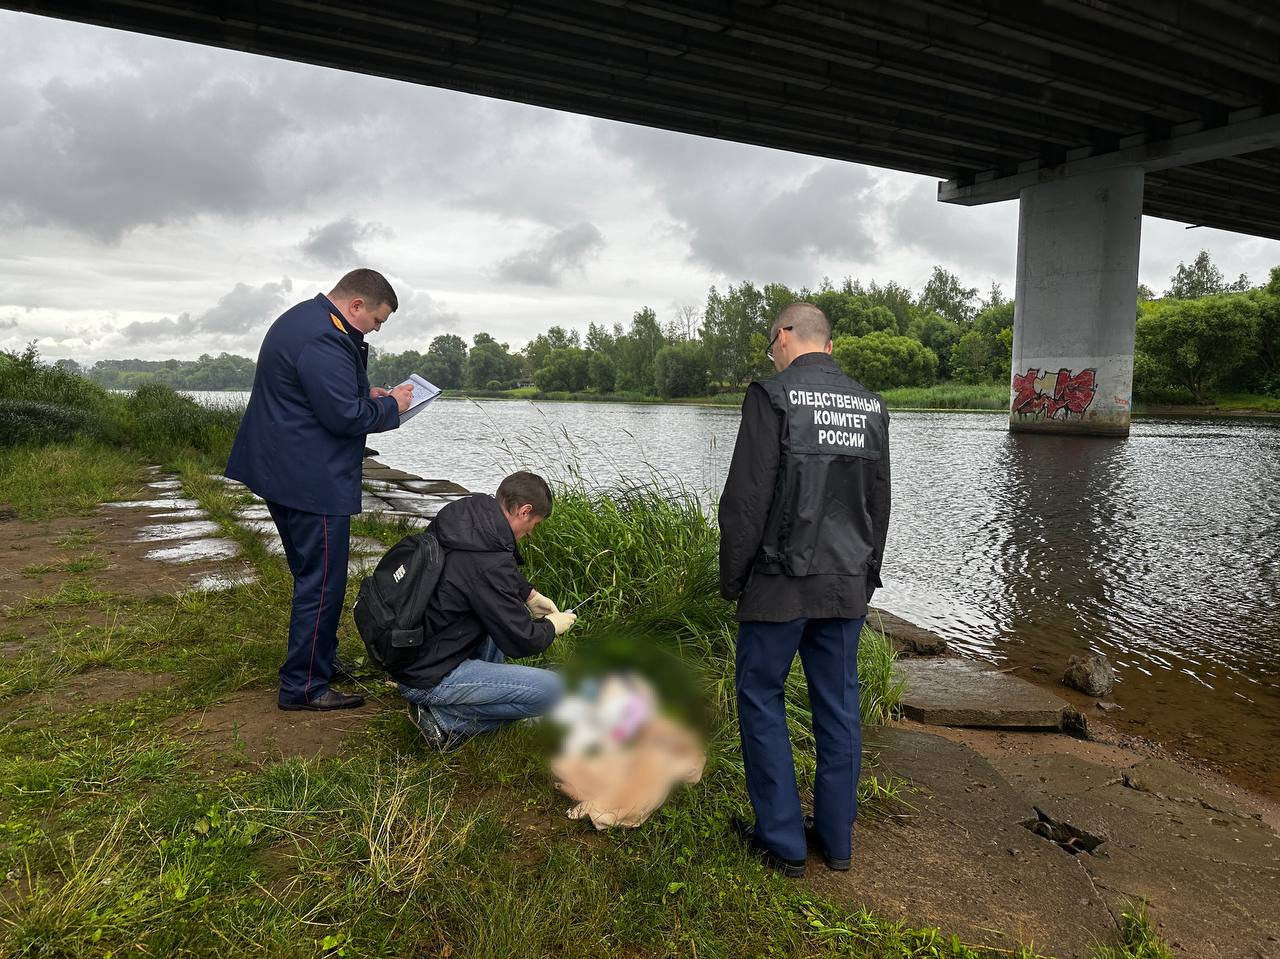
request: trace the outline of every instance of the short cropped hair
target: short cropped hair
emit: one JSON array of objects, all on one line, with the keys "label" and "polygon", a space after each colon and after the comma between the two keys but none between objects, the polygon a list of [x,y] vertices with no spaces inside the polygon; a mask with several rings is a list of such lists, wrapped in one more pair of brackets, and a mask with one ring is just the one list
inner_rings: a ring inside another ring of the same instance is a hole
[{"label": "short cropped hair", "polygon": [[543,518],[551,516],[553,505],[553,494],[547,482],[539,475],[526,471],[518,471],[506,477],[499,486],[495,497],[506,512],[513,513],[526,504],[531,505],[533,515]]},{"label": "short cropped hair", "polygon": [[362,267],[348,273],[340,279],[331,294],[344,299],[361,297],[374,308],[384,303],[388,304],[394,313],[398,308],[398,299],[392,287],[383,275],[376,271]]},{"label": "short cropped hair", "polygon": [[806,343],[819,343],[824,345],[831,340],[831,323],[824,311],[812,303],[800,301],[786,307],[780,312],[771,325],[770,332],[771,340],[782,327],[791,327],[794,337]]}]

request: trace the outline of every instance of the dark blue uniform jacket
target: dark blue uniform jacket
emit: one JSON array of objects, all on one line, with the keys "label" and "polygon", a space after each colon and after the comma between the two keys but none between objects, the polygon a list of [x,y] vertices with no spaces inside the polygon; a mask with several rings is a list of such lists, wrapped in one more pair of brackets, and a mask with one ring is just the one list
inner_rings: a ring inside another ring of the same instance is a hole
[{"label": "dark blue uniform jacket", "polygon": [[395,429],[400,422],[394,397],[370,398],[366,369],[368,348],[360,332],[351,328],[326,296],[319,295],[288,310],[271,325],[260,350],[252,393],[229,458],[225,475],[240,481],[264,499],[302,511],[332,515],[355,514],[361,512],[361,478],[365,434]]}]

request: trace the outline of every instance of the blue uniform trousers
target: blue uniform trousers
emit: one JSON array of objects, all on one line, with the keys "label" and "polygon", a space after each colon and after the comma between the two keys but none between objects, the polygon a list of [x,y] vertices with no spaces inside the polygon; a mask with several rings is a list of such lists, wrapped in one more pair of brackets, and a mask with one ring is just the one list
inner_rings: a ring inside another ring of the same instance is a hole
[{"label": "blue uniform trousers", "polygon": [[350,516],[309,513],[268,501],[267,505],[281,538],[294,583],[286,658],[279,671],[279,703],[296,704],[319,697],[328,689],[337,649],[336,629],[343,608],[348,568]]},{"label": "blue uniform trousers", "polygon": [[736,691],[747,788],[755,815],[755,837],[782,858],[801,860],[806,857],[806,842],[783,697],[786,678],[798,650],[807,680],[817,752],[814,804],[815,829],[828,857],[845,858],[851,856],[851,834],[857,811],[856,792],[861,763],[857,650],[864,619],[797,619],[786,622],[740,622],[736,648]]}]

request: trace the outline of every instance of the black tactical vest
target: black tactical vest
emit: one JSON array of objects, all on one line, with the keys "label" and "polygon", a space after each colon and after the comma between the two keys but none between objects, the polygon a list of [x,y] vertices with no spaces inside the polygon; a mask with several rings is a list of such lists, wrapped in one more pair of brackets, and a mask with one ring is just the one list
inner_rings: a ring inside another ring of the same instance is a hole
[{"label": "black tactical vest", "polygon": [[881,557],[874,555],[875,538],[867,498],[874,485],[878,462],[888,449],[888,413],[881,398],[842,373],[834,361],[824,354],[809,354],[772,378],[760,382],[782,422],[781,456],[773,501],[756,567],[759,572],[794,576],[827,575],[863,576],[879,570]]}]

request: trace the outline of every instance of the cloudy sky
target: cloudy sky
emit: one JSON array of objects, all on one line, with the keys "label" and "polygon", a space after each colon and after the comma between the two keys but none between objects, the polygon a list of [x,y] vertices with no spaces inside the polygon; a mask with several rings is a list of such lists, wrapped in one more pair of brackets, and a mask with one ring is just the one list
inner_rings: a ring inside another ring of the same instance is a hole
[{"label": "cloudy sky", "polygon": [[[646,304],[670,320],[681,306],[701,304],[708,287],[744,280],[815,286],[825,276],[899,281],[918,291],[938,262],[985,291],[993,280],[1013,292],[1017,203],[971,208],[937,204],[932,179],[621,124],[231,52],[0,11],[0,350],[35,341],[46,358],[194,357],[204,352],[255,354],[266,326],[286,306],[325,290],[347,269],[364,264],[386,272],[400,294],[401,310],[372,342],[383,350],[424,349],[434,334],[490,332],[515,347],[555,322],[585,330],[587,323],[624,321]],[[1159,292],[1178,263],[1206,247],[1226,274],[1261,278],[1280,261],[1280,243],[1146,219],[1139,278]]]}]

